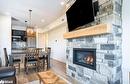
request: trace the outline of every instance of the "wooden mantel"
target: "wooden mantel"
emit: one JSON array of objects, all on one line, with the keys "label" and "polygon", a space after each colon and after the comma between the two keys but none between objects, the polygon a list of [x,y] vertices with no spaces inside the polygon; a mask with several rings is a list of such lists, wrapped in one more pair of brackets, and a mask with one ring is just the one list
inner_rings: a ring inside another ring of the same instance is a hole
[{"label": "wooden mantel", "polygon": [[89,27],[82,29],[71,32],[65,33],[64,36],[65,39],[76,38],[86,36],[91,36],[95,35],[106,34],[111,33],[111,25],[109,24],[101,24],[97,25]]}]

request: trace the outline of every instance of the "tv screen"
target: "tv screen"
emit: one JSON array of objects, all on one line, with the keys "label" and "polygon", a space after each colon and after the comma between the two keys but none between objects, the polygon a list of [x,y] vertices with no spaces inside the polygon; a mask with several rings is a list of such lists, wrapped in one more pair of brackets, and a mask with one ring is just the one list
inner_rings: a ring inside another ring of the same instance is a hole
[{"label": "tv screen", "polygon": [[91,22],[94,21],[94,12],[92,0],[76,0],[76,2],[70,7],[66,13],[68,26],[69,31],[72,31],[79,27]]}]

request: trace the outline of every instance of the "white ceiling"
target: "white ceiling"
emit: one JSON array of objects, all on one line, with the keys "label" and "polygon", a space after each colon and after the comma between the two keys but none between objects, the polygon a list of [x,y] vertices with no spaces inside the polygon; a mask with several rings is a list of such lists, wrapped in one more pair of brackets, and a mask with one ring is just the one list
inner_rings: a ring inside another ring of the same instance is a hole
[{"label": "white ceiling", "polygon": [[[65,13],[65,4],[63,5],[61,5],[61,2],[65,1],[63,0],[0,0],[0,13],[8,15],[11,15],[13,17],[13,21],[12,25],[17,25],[17,26],[19,25],[24,26],[25,24],[25,20],[27,20],[29,25],[29,11],[27,10],[32,9],[32,19],[31,21],[33,26],[37,27],[38,28],[43,28],[48,24],[50,23],[56,19],[64,13]],[[40,21],[43,19],[44,19],[44,22]]]}]

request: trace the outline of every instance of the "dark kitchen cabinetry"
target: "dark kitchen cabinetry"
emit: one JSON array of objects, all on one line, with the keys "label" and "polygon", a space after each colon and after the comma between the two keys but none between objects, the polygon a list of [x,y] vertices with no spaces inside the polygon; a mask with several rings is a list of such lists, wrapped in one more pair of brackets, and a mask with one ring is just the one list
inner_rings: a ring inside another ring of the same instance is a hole
[{"label": "dark kitchen cabinetry", "polygon": [[20,30],[12,30],[12,36],[26,36],[26,31]]},{"label": "dark kitchen cabinetry", "polygon": [[12,30],[12,41],[21,41],[26,42],[27,40],[27,38],[26,31],[18,30]]},{"label": "dark kitchen cabinetry", "polygon": [[26,42],[27,40],[26,36],[12,36],[12,41],[22,41]]},{"label": "dark kitchen cabinetry", "polygon": [[12,49],[25,49],[27,46],[27,38],[26,31],[20,30],[12,30]]},{"label": "dark kitchen cabinetry", "polygon": [[27,32],[22,30],[12,30],[12,49],[22,49],[31,48],[35,48],[36,46],[36,32],[32,33],[34,34],[30,34],[28,33],[27,35]]}]

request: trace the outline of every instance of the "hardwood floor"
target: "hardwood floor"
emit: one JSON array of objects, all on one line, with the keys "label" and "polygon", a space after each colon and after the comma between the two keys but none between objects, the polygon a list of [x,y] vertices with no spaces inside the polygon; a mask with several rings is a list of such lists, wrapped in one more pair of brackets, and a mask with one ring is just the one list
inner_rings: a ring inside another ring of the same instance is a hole
[{"label": "hardwood floor", "polygon": [[18,71],[17,73],[17,77],[16,75],[17,80],[17,84],[23,84],[33,81],[38,80],[38,77],[36,71],[33,69],[29,69],[29,73],[27,75],[24,71],[24,67],[23,69],[21,65],[20,74]]},{"label": "hardwood floor", "polygon": [[51,70],[52,70],[57,74],[61,76],[59,77],[63,77],[65,80],[69,81],[69,84],[82,84],[77,81],[78,80],[73,79],[67,75],[66,74],[66,64],[64,63],[53,59],[52,61],[51,59],[51,67],[52,65]]},{"label": "hardwood floor", "polygon": [[[29,71],[28,75],[24,73],[23,63],[22,65],[21,63],[21,69],[19,74],[17,71],[17,77],[16,75],[17,79],[17,84],[23,84],[31,82],[36,80],[40,80],[39,79],[37,75],[37,71],[36,73],[35,69],[31,68],[33,69],[29,69]],[[55,72],[55,73],[61,77],[64,77],[62,78],[67,79],[66,72],[66,64],[53,59],[51,59],[51,69],[49,69]]]},{"label": "hardwood floor", "polygon": [[51,69],[56,73],[65,78],[66,78],[66,64],[62,62],[52,59],[51,62]]}]

